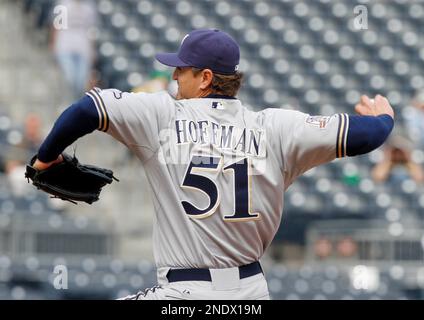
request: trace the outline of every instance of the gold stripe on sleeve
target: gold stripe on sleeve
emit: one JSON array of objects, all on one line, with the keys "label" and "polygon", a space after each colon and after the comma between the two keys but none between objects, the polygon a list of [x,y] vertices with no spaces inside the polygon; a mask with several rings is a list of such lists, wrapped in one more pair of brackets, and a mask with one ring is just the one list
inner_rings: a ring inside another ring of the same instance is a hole
[{"label": "gold stripe on sleeve", "polygon": [[338,158],[342,157],[342,149],[343,135],[345,123],[345,119],[343,116],[343,114],[340,114],[340,125],[338,134],[337,155]]}]

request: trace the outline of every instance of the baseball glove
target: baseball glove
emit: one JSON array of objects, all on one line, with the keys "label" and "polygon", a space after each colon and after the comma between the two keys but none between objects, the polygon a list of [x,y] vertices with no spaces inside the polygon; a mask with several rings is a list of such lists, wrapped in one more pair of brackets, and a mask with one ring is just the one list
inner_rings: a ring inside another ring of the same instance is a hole
[{"label": "baseball glove", "polygon": [[113,176],[112,170],[97,167],[92,165],[81,165],[75,155],[73,157],[65,153],[62,153],[63,161],[59,163],[55,164],[44,170],[38,170],[32,166],[37,158],[34,156],[26,167],[25,177],[27,178],[28,182],[32,181],[33,185],[51,195],[55,198],[59,198],[76,204],[78,200],[84,202],[91,204],[99,199],[100,193],[102,189],[106,184],[110,184],[113,180],[120,181]]}]

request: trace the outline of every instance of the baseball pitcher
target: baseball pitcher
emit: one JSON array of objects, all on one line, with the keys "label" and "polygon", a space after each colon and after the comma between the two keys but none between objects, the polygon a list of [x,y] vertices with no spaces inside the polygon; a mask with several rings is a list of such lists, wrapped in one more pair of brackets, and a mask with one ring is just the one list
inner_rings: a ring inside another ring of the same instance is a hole
[{"label": "baseball pitcher", "polygon": [[143,165],[152,191],[155,210],[155,220],[153,236],[154,255],[157,268],[158,285],[123,299],[269,299],[269,293],[260,260],[280,225],[284,203],[283,194],[297,177],[309,169],[337,158],[367,153],[379,147],[389,135],[394,125],[394,113],[387,99],[379,95],[372,100],[364,95],[356,106],[357,115],[337,114],[330,116],[311,116],[302,112],[272,108],[256,112],[248,110],[236,97],[243,75],[238,71],[239,47],[235,40],[225,32],[213,29],[193,30],[184,37],[177,53],[160,53],[155,56],[161,63],[176,68],[172,76],[178,83],[178,92],[175,99],[166,92],[152,93],[128,93],[113,89],[102,90],[95,88],[63,112],[39,149],[38,158],[34,165],[39,171],[62,161],[61,152],[78,138],[97,129],[105,132],[124,144],[135,154]]}]

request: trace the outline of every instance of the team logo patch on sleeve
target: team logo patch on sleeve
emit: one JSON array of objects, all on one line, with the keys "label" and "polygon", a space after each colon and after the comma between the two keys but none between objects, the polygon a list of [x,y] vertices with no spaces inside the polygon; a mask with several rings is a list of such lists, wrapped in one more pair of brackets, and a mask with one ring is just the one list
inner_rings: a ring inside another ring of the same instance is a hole
[{"label": "team logo patch on sleeve", "polygon": [[327,125],[330,119],[330,116],[310,116],[306,119],[306,123],[319,127],[320,129],[324,129]]}]

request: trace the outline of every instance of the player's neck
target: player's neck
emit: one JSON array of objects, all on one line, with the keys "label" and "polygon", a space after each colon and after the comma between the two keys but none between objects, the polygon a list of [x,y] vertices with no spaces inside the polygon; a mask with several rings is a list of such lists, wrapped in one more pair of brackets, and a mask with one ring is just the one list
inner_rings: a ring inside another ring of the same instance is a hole
[{"label": "player's neck", "polygon": [[198,94],[197,98],[204,98],[210,94],[212,93],[212,89],[210,88],[206,88],[208,89],[203,90]]}]

